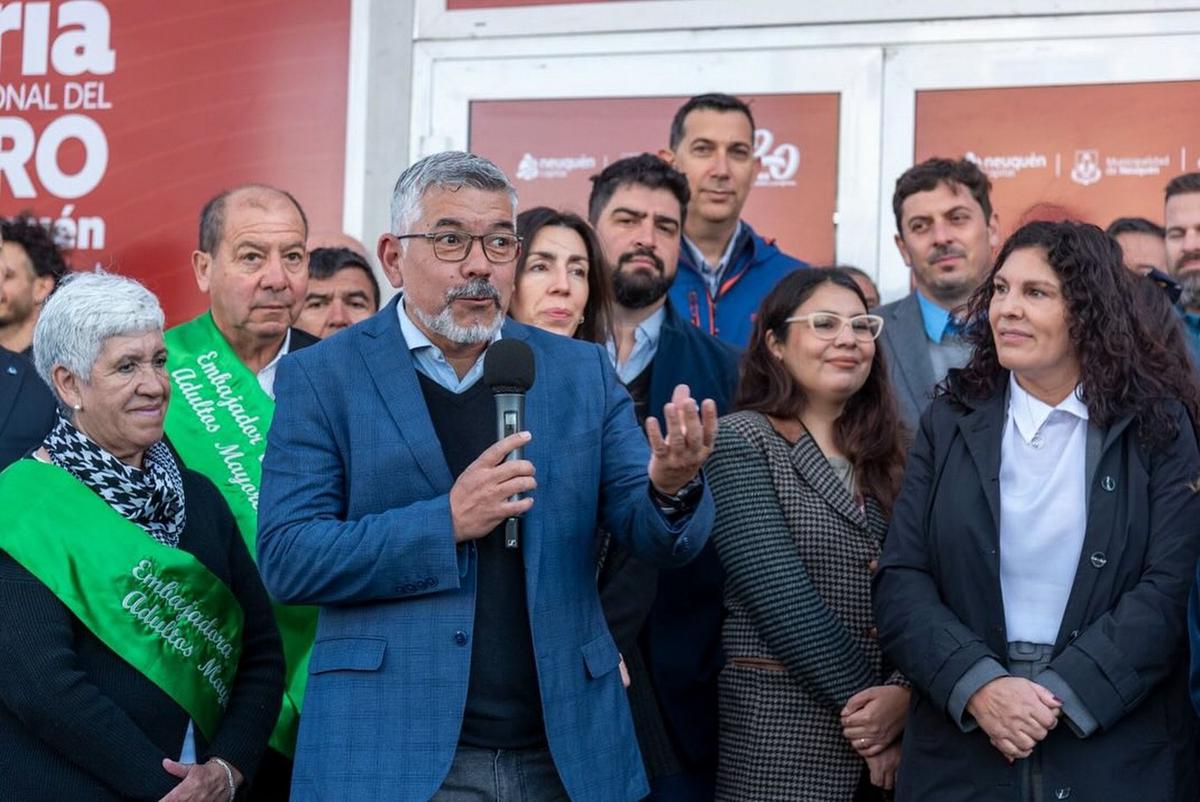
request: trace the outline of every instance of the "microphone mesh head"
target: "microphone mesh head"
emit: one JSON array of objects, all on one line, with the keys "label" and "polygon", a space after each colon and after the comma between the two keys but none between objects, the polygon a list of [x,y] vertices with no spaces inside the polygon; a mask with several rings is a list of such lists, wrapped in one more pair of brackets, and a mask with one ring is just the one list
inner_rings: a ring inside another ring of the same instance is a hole
[{"label": "microphone mesh head", "polygon": [[493,393],[523,393],[529,390],[534,383],[535,369],[533,352],[525,342],[515,339],[507,338],[498,340],[487,348],[484,357],[484,381],[491,389]]}]

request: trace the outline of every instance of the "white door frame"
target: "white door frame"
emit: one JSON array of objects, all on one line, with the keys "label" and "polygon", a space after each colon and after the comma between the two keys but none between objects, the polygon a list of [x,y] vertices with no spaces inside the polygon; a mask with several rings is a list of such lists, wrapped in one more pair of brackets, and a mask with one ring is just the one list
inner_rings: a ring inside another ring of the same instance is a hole
[{"label": "white door frame", "polygon": [[853,0],[849,2],[800,2],[796,0],[625,0],[597,3],[563,3],[531,6],[447,11],[447,0],[415,0],[417,39],[472,39],[540,34],[563,34],[720,29],[773,26],[820,25],[947,20],[986,20],[1023,16],[1100,14],[1192,10],[1196,4],[1187,0],[1120,0],[1119,4],[1110,0],[911,0]]}]

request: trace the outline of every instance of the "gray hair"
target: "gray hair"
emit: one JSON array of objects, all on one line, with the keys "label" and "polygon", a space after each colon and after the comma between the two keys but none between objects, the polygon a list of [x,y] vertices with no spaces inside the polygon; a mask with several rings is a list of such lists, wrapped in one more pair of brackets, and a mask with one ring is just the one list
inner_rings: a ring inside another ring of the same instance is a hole
[{"label": "gray hair", "polygon": [[[199,223],[198,250],[211,255],[215,254],[224,236],[224,226],[228,202],[235,194],[248,193],[258,193],[275,196],[291,203],[300,216],[306,239],[309,228],[307,216],[297,199],[290,192],[265,184],[245,184],[230,190],[224,190],[207,201],[201,212]],[[252,201],[258,208],[264,208],[261,201]]]},{"label": "gray hair", "polygon": [[478,155],[457,151],[447,151],[428,156],[411,165],[400,174],[394,189],[391,204],[391,225],[393,234],[402,234],[421,217],[421,203],[424,195],[430,188],[452,188],[467,187],[481,190],[507,193],[514,209],[514,226],[517,203],[517,191],[502,170],[489,160]]},{"label": "gray hair", "polygon": [[69,275],[45,303],[35,326],[33,342],[34,360],[37,372],[53,390],[53,369],[60,364],[83,382],[90,382],[91,371],[106,341],[113,336],[134,334],[163,329],[164,314],[155,295],[134,279],[106,272],[88,272]]}]

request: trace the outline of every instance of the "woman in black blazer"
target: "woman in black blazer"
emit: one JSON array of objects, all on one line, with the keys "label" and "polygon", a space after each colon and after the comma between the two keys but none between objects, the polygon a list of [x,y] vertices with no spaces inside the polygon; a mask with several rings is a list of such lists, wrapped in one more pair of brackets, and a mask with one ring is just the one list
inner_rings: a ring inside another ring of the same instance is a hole
[{"label": "woman in black blazer", "polygon": [[1130,303],[1137,278],[1123,269],[1120,248],[1093,225],[1038,222],[1022,227],[1006,242],[988,279],[970,303],[974,354],[965,369],[951,374],[921,422],[875,581],[875,610],[884,651],[912,681],[915,692],[906,730],[897,799],[927,802],[1057,799],[1167,801],[1197,799],[1195,725],[1187,701],[1185,605],[1200,544],[1196,391]]}]

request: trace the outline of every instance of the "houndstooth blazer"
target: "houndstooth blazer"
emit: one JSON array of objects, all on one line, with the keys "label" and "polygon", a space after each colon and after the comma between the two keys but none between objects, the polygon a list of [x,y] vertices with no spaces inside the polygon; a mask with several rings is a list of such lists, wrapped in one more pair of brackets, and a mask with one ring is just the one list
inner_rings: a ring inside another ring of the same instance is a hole
[{"label": "houndstooth blazer", "polygon": [[724,800],[775,800],[835,802],[852,798],[865,765],[843,738],[838,714],[853,693],[884,682],[883,660],[872,624],[869,563],[879,557],[886,524],[882,510],[872,498],[862,508],[835,473],[815,442],[807,434],[794,444],[787,441],[759,413],[741,412],[721,418],[716,448],[705,469],[718,508],[713,538],[727,574],[725,597],[727,613],[722,639],[728,663],[720,678],[720,750],[717,799]]}]

